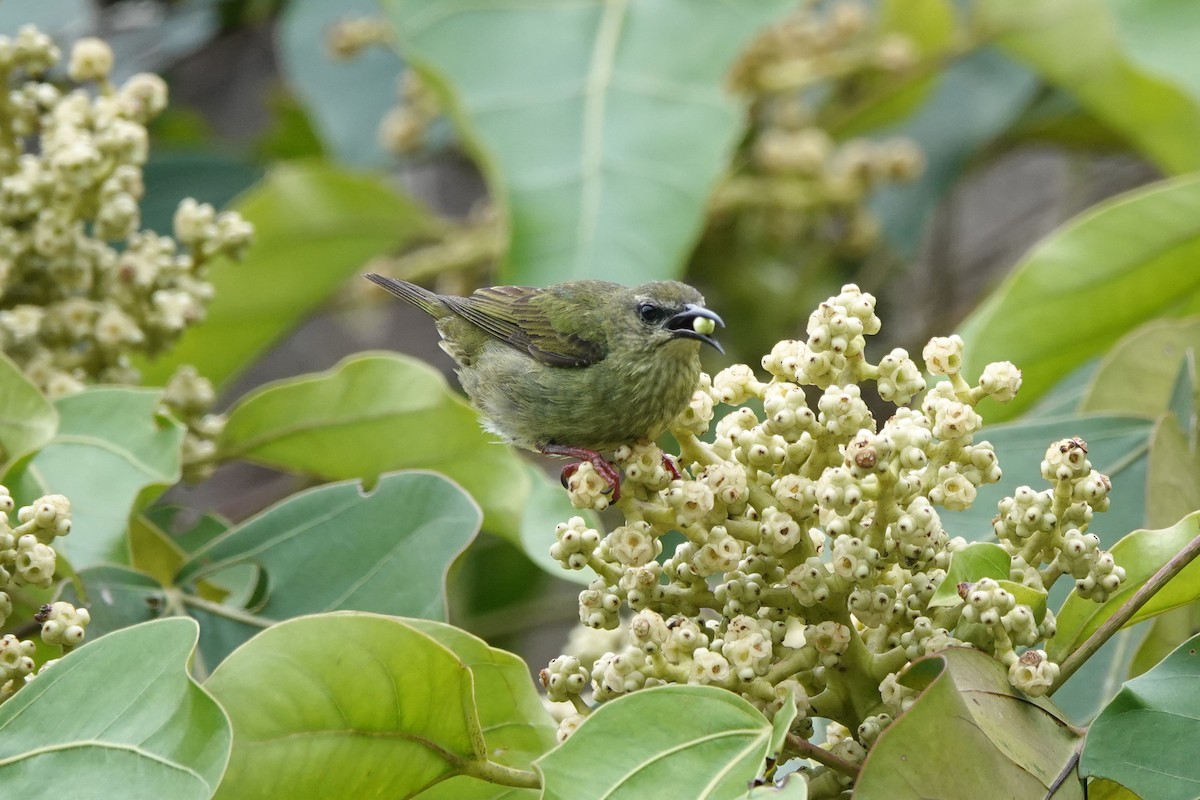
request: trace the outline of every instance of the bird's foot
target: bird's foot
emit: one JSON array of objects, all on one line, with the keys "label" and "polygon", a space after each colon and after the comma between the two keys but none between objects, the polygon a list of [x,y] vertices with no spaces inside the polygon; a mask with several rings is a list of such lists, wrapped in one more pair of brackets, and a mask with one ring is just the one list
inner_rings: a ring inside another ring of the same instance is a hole
[{"label": "bird's foot", "polygon": [[674,480],[682,480],[682,475],[674,459],[665,453],[662,453],[662,465],[671,475]]},{"label": "bird's foot", "polygon": [[[620,500],[620,472],[599,453],[590,449],[570,447],[555,445],[544,445],[538,448],[543,453],[574,458],[589,462],[608,484],[610,489],[612,503]],[[562,483],[566,489],[569,478],[579,469],[580,463],[566,465],[559,476]]]}]

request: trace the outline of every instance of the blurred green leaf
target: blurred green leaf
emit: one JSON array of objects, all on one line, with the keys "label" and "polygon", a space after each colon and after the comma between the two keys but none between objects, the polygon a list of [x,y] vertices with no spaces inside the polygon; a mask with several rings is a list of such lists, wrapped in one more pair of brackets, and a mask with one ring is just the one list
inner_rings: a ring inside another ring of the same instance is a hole
[{"label": "blurred green leaf", "polygon": [[928,99],[903,123],[876,133],[908,137],[918,144],[926,159],[925,169],[915,182],[881,186],[870,201],[870,208],[881,220],[886,239],[902,258],[909,260],[915,256],[924,236],[930,216],[982,147],[1009,127],[1036,94],[1038,83],[1033,73],[991,49],[980,49],[951,64],[943,70]]},{"label": "blurred green leaf", "polygon": [[1006,152],[1024,147],[1048,144],[1070,149],[1097,152],[1115,152],[1129,149],[1126,140],[1080,104],[1074,96],[1060,88],[1051,88],[1041,92],[1005,132],[996,144],[997,151]]},{"label": "blurred green leaf", "polygon": [[1200,25],[1200,8],[1197,4],[1172,0],[1104,0],[1104,4],[1114,19],[1116,36],[1124,54],[1141,68],[1166,80],[1188,93],[1194,99],[1200,99],[1200,49],[1196,48],[1194,33]]},{"label": "blurred green leaf", "polygon": [[47,3],[42,0],[8,0],[0,4],[0,34],[13,37],[22,26],[28,24],[36,25],[40,30],[57,38],[80,19],[86,17],[90,6],[87,0],[60,0],[60,2]]},{"label": "blurred green leaf", "polygon": [[563,744],[536,763],[544,778],[544,800],[629,800],[660,796],[667,785],[675,797],[720,798],[744,792],[749,781],[762,770],[772,735],[770,723],[750,704],[734,692],[707,686],[666,685],[627,694],[600,706]]},{"label": "blurred green leaf", "polygon": [[112,633],[71,652],[0,707],[0,780],[8,797],[36,798],[53,794],[88,800],[119,796],[124,800],[209,800],[229,759],[231,732],[224,710],[187,674],[187,661],[196,644],[197,626],[192,620],[158,620]]},{"label": "blurred green leaf", "polygon": [[1147,499],[1148,525],[1157,528],[1168,527],[1191,512],[1200,508],[1200,450],[1189,449],[1188,436],[1180,427],[1175,416],[1165,414],[1160,419],[1154,430],[1151,442],[1146,489]]},{"label": "blurred green leaf", "polygon": [[272,119],[270,126],[258,137],[253,148],[254,157],[261,162],[279,161],[309,158],[313,159],[324,158],[328,153],[305,109],[292,94],[281,87],[268,96],[267,103]]},{"label": "blurred green leaf", "polygon": [[426,213],[379,178],[345,172],[324,164],[294,162],[274,167],[263,181],[232,206],[255,226],[255,242],[240,265],[223,259],[212,263],[209,274],[216,293],[203,324],[189,330],[170,355],[142,366],[146,382],[163,384],[180,364],[192,364],[218,386],[224,385],[327,298],[334,289],[372,257],[399,246],[431,228]]},{"label": "blurred green leaf", "polygon": [[1078,408],[1081,403],[1098,365],[1098,360],[1093,359],[1070,373],[1056,383],[1052,389],[1045,393],[1027,410],[1021,414],[1021,422],[1032,422],[1057,418],[1065,418],[1078,414]]},{"label": "blurred green leaf", "polygon": [[939,586],[929,604],[931,607],[960,606],[964,601],[958,593],[958,583],[974,583],[984,578],[990,578],[994,580],[1007,580],[1010,574],[1011,558],[1004,548],[997,544],[985,542],[975,542],[956,552],[951,557],[951,561],[945,578]]},{"label": "blurred green leaf", "polygon": [[[1058,709],[1046,699],[1030,697],[1010,687],[1006,668],[985,653],[963,648],[954,648],[914,663],[900,676],[901,684],[922,691],[915,704],[882,733],[863,765],[854,792],[855,800],[914,800],[932,797],[961,798],[979,796],[980,787],[1002,787],[1003,796],[1017,798],[1047,798],[1049,789],[1069,764],[1079,741]],[[1069,777],[1053,796],[1057,800],[1082,800],[1084,793],[1080,782]]]},{"label": "blurred green leaf", "polygon": [[456,486],[437,474],[418,472],[384,474],[370,493],[364,492],[356,480],[330,484],[295,494],[235,527],[195,552],[176,577],[179,583],[191,582],[242,564],[253,564],[262,571],[268,592],[257,615],[267,624],[274,620],[337,609],[352,609],[441,619],[445,614],[444,580],[451,563],[476,535],[480,520],[479,508]]},{"label": "blurred green leaf", "polygon": [[[1069,596],[1057,616],[1057,633],[1047,643],[1046,651],[1052,660],[1059,662],[1076,649],[1093,633],[1156,572],[1200,534],[1200,510],[1184,518],[1172,527],[1158,530],[1137,530],[1122,539],[1110,549],[1116,563],[1126,570],[1126,581],[1103,603],[1097,603],[1073,593]],[[1200,560],[1194,560],[1136,612],[1129,625],[1200,599]]]},{"label": "blurred green leaf", "polygon": [[1197,370],[1198,348],[1190,348],[1184,353],[1169,397],[1167,411],[1173,414],[1185,431],[1190,446],[1196,448],[1200,424],[1200,376]]},{"label": "blurred green leaf", "polygon": [[1051,82],[1073,93],[1086,108],[1167,172],[1182,173],[1200,168],[1200,141],[1195,134],[1200,128],[1200,107],[1184,91],[1138,67],[1123,48],[1116,23],[1104,3],[1091,0],[1043,0],[1035,5],[1011,3],[1007,0],[982,0],[972,4],[975,22],[982,31],[996,34],[999,45],[1008,53],[1030,65]]},{"label": "blurred green leaf", "polygon": [[0,352],[0,467],[7,469],[15,459],[35,451],[52,439],[58,424],[58,418],[54,407],[36,387],[29,381],[12,361]]},{"label": "blurred green leaf", "polygon": [[335,4],[320,0],[289,0],[278,20],[278,50],[282,72],[290,87],[308,110],[322,137],[338,160],[354,166],[371,167],[386,165],[390,158],[379,145],[378,130],[381,119],[389,107],[396,104],[398,78],[404,67],[393,51],[381,46],[368,47],[352,58],[337,58],[331,52],[328,40],[333,26],[340,20],[379,16],[379,3],[375,0],[343,0]]},{"label": "blurred green leaf", "polygon": [[1138,189],[1102,203],[1057,230],[1033,249],[988,299],[964,323],[959,331],[967,343],[963,373],[973,380],[990,361],[1010,360],[1023,371],[1024,381],[1016,400],[988,415],[990,420],[1010,418],[1029,406],[1069,371],[1104,351],[1127,332],[1150,319],[1169,314],[1195,313],[1200,307],[1200,270],[1193,268],[1200,257],[1200,174]]},{"label": "blurred green leaf", "polygon": [[190,196],[201,202],[211,204],[219,210],[225,207],[239,194],[263,177],[263,170],[241,158],[198,150],[175,150],[159,148],[153,152],[143,171],[146,193],[140,204],[142,226],[166,235],[173,234],[173,219],[179,203]]},{"label": "blurred green leaf", "polygon": [[[857,78],[851,90],[853,96],[867,98],[867,103],[850,106],[833,121],[831,126],[840,138],[862,135],[905,118],[928,98],[941,76],[942,70],[917,68],[898,73],[882,71]],[[935,64],[940,62],[952,45],[957,21],[954,7],[949,0],[882,0],[876,21],[877,35],[881,37],[894,34],[902,35],[912,48],[914,59],[919,63]]]},{"label": "blurred green leaf", "polygon": [[1053,696],[1054,702],[1077,725],[1087,725],[1117,692],[1126,678],[1136,655],[1154,622],[1150,620],[1122,630],[1114,635],[1063,684],[1055,688]]},{"label": "blurred green leaf", "polygon": [[1183,319],[1153,319],[1124,336],[1104,354],[1080,404],[1080,411],[1126,413],[1155,417],[1167,410],[1170,397],[1188,350],[1200,352],[1200,318],[1190,317]]},{"label": "blurred green leaf", "polygon": [[1129,788],[1139,796],[1156,800],[1191,800],[1197,796],[1197,786],[1200,782],[1200,761],[1193,757],[1187,744],[1200,740],[1200,693],[1194,690],[1200,680],[1200,639],[1199,635],[1183,644],[1151,671],[1129,682],[1090,726],[1080,762],[1080,771],[1083,775],[1107,778]]},{"label": "blurred green leaf", "polygon": [[462,772],[466,764],[486,759],[486,746],[475,706],[473,672],[453,651],[397,618],[351,612],[306,617],[285,622],[264,631],[224,660],[204,685],[229,711],[236,742],[218,799],[258,796],[321,800],[375,796],[413,797],[426,787]]},{"label": "blurred green leaf", "polygon": [[106,387],[94,387],[54,401],[61,422],[55,437],[31,458],[20,461],[4,477],[3,483],[11,489],[18,504],[26,504],[47,493],[64,493],[72,503],[72,534],[56,542],[78,570],[106,561],[125,563],[129,558],[126,538],[130,514],[180,478],[180,450],[184,434],[182,426],[158,413],[159,390]]},{"label": "blurred green leaf", "polygon": [[727,72],[751,34],[792,7],[790,0],[761,0],[747,4],[698,4],[689,0],[646,0],[581,4],[568,0],[482,6],[468,0],[450,0],[433,5],[421,0],[387,0],[383,4],[396,28],[400,52],[438,85],[463,132],[478,145],[485,173],[507,219],[511,243],[501,274],[502,282],[543,285],[571,278],[603,278],[631,284],[678,275],[701,226],[705,204],[739,132],[742,112],[722,88]]}]

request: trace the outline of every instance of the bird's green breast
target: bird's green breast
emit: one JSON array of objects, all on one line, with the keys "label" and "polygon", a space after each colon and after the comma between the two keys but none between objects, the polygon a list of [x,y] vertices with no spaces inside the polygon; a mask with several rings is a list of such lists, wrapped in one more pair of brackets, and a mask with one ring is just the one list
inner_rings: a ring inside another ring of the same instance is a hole
[{"label": "bird's green breast", "polygon": [[465,391],[488,419],[488,427],[519,446],[534,448],[548,443],[607,451],[638,440],[657,438],[690,400],[700,373],[699,342],[679,338],[648,351],[610,353],[607,357],[587,367],[558,367],[542,364],[504,344],[492,342],[473,351],[470,367],[458,370]]}]

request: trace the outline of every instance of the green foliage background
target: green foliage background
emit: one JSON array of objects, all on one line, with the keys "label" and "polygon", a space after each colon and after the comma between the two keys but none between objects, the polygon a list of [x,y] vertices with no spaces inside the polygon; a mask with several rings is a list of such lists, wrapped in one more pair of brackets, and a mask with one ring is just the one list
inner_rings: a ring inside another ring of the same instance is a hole
[{"label": "green foliage background", "polygon": [[[985,411],[1005,478],[945,526],[983,539],[998,499],[1034,477],[1046,442],[1079,434],[1116,488],[1100,536],[1130,573],[1129,589],[1102,606],[1050,596],[1060,621],[1051,656],[1068,653],[1196,534],[1200,492],[1195,368],[1200,312],[1200,7],[1170,0],[882,0],[870,7],[866,43],[903,33],[915,51],[910,69],[818,73],[801,86],[814,124],[835,142],[906,135],[922,150],[925,170],[914,182],[882,186],[862,202],[881,232],[866,248],[847,249],[815,235],[781,236],[764,213],[712,211],[724,187],[749,176],[768,91],[731,93],[727,75],[755,33],[795,7],[785,0],[720,5],[697,0],[474,2],[463,1],[162,3],[155,68],[164,71],[196,50],[270,27],[283,75],[262,133],[235,145],[180,106],[158,128],[144,217],[165,231],[178,196],[230,204],[255,225],[258,240],[243,263],[215,263],[209,318],[167,356],[142,365],[148,388],[100,386],[51,403],[0,357],[1,479],[21,505],[48,491],[68,494],[75,510],[60,592],[93,608],[89,642],[0,707],[0,782],[12,796],[45,796],[45,787],[71,775],[64,797],[104,797],[118,777],[124,797],[655,797],[803,797],[803,784],[748,789],[780,742],[763,716],[737,697],[705,687],[665,687],[609,702],[562,748],[522,660],[491,645],[514,645],[542,619],[573,616],[538,567],[565,578],[546,555],[555,523],[575,513],[552,480],[479,430],[474,412],[433,368],[406,354],[367,351],[250,389],[260,359],[331,302],[370,324],[367,291],[347,287],[372,259],[464,291],[477,282],[542,284],[586,276],[633,282],[679,277],[701,285],[729,324],[735,351],[751,364],[773,340],[798,336],[810,307],[845,281],[887,298],[955,191],[1012,155],[1052,148],[1079,160],[1117,153],[1143,161],[1154,182],[1097,202],[1038,242],[959,320],[956,309],[919,325],[964,336],[970,376],[991,360],[1013,360],[1025,374],[1018,402]],[[1172,757],[1171,744],[1200,738],[1195,716],[1175,712],[1200,686],[1195,635],[1200,574],[1187,568],[1053,698],[1026,707],[989,658],[957,651],[923,663],[905,679],[925,693],[865,762],[854,797],[964,796],[979,785],[1045,787],[1080,745],[1068,726],[1095,718],[1079,767],[1097,797],[1193,798],[1200,764]],[[193,364],[223,390],[229,416],[217,460],[250,462],[297,476],[297,490],[238,520],[189,512],[179,482],[181,426],[156,414],[161,384],[179,364]],[[471,160],[487,184],[493,239],[408,192],[374,137],[400,71],[412,69],[432,87],[447,115],[399,172]],[[394,30],[394,46],[347,64],[326,59],[320,35],[338,15],[380,12]],[[32,21],[62,38],[95,8],[62,1],[0,3],[0,33]],[[120,65],[145,41],[128,32],[112,36]],[[996,711],[947,732],[983,696]],[[1139,711],[1137,734],[1112,721],[1129,708]],[[1083,797],[1077,774],[1054,797]],[[991,720],[1017,708],[1020,720],[993,730]],[[1038,742],[1038,753],[1014,748],[1013,737]],[[962,761],[971,772],[930,766]]]}]

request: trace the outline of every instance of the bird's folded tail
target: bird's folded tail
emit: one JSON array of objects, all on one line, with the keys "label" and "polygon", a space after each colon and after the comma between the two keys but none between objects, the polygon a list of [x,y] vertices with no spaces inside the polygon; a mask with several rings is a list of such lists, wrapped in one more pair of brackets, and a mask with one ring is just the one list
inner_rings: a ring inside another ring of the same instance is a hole
[{"label": "bird's folded tail", "polygon": [[374,273],[365,273],[363,277],[382,287],[394,295],[406,301],[436,318],[444,317],[448,310],[436,294],[412,283],[387,277]]}]

